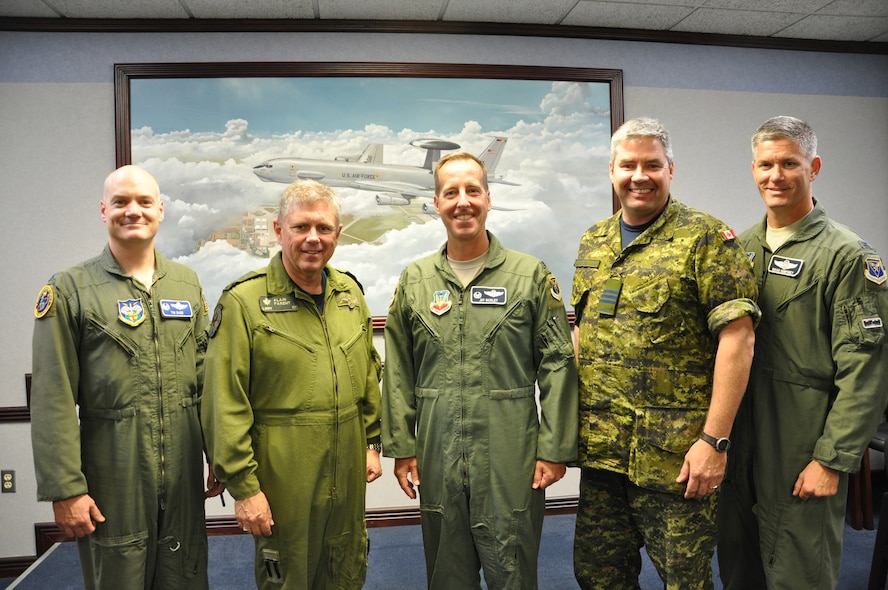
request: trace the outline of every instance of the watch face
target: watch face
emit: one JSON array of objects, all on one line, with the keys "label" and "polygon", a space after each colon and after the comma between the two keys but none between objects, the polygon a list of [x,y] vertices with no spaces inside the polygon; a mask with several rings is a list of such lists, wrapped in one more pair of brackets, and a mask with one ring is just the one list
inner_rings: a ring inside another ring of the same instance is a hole
[{"label": "watch face", "polygon": [[726,438],[720,438],[716,440],[715,448],[720,452],[725,452],[729,449],[730,445],[730,440]]}]

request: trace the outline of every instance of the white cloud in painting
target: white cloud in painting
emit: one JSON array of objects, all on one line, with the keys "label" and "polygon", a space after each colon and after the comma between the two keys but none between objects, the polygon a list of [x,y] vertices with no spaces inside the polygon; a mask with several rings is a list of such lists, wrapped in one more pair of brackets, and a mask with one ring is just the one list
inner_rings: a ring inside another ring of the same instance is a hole
[{"label": "white cloud in painting", "polygon": [[[230,119],[222,132],[193,132],[185,130],[156,134],[146,127],[131,131],[133,160],[157,176],[165,203],[166,215],[158,237],[158,247],[166,255],[186,263],[198,272],[212,306],[226,284],[249,270],[263,266],[267,260],[245,253],[225,242],[202,243],[213,233],[238,224],[248,210],[275,205],[285,185],[261,182],[252,172],[252,167],[267,159],[286,156],[324,159],[359,154],[370,142],[383,143],[385,162],[420,166],[426,153],[408,143],[418,138],[439,137],[458,143],[464,150],[477,154],[498,134],[509,138],[496,174],[520,186],[491,185],[492,204],[516,210],[490,212],[487,226],[508,246],[542,257],[568,291],[578,242],[582,230],[610,213],[610,185],[607,173],[610,128],[609,115],[591,104],[582,84],[555,82],[539,106],[543,116],[515,122],[509,129],[487,129],[469,119],[456,134],[442,135],[434,129],[397,129],[375,124],[332,132],[294,132],[260,136],[251,134],[248,120]],[[331,264],[352,271],[362,282],[373,313],[384,314],[399,273],[414,258],[435,251],[445,239],[444,228],[438,219],[387,232],[373,243],[339,245]],[[374,193],[340,188],[344,212],[362,217],[391,211],[375,204]]]}]

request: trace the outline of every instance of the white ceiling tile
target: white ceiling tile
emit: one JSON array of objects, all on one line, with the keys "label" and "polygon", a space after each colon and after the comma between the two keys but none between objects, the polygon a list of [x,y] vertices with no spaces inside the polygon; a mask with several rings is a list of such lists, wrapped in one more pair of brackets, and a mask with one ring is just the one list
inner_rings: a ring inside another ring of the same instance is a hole
[{"label": "white ceiling tile", "polygon": [[888,17],[882,18],[843,16],[829,16],[813,15],[806,18],[774,35],[780,37],[828,40],[867,41],[883,34],[888,28]]},{"label": "white ceiling tile", "polygon": [[658,30],[668,30],[694,10],[692,7],[642,4],[618,2],[595,2],[581,1],[570,11],[561,24],[565,25]]},{"label": "white ceiling tile", "polygon": [[515,23],[556,24],[576,0],[483,0],[449,0],[443,20],[452,21],[469,21]]},{"label": "white ceiling tile", "polygon": [[453,21],[581,26],[738,35],[888,43],[888,0],[0,0],[0,17],[91,19],[343,19],[355,20]]},{"label": "white ceiling tile", "polygon": [[155,0],[135,2],[128,0],[61,0],[51,0],[52,5],[67,18],[104,18],[127,19],[166,18],[188,18],[189,16],[177,0]]},{"label": "white ceiling tile", "polygon": [[717,8],[769,12],[779,12],[809,14],[832,3],[835,0],[708,0],[705,4],[705,8]]},{"label": "white ceiling tile", "polygon": [[227,0],[223,3],[218,0],[181,0],[195,18],[220,18],[233,19],[237,18],[254,19],[281,19],[286,18],[311,19],[315,17],[312,5],[312,0]]},{"label": "white ceiling tile", "polygon": [[400,0],[351,0],[317,0],[320,18],[325,19],[385,20],[437,20],[443,0],[412,0],[408,1]]},{"label": "white ceiling tile", "polygon": [[705,31],[709,33],[745,35],[752,36],[770,36],[786,28],[805,17],[804,14],[783,13],[783,12],[772,13],[756,11],[746,11],[703,8],[696,10],[670,30],[686,32],[696,32]]},{"label": "white ceiling tile", "polygon": [[888,1],[884,0],[835,0],[823,8],[817,11],[817,14],[852,16],[883,16],[888,17]]}]

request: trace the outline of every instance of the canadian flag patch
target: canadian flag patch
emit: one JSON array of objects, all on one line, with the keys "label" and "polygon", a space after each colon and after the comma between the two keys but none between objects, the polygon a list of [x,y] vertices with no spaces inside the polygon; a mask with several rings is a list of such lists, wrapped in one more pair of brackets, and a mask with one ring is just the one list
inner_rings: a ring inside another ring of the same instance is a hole
[{"label": "canadian flag patch", "polygon": [[725,241],[728,241],[736,239],[736,235],[734,231],[732,229],[728,229],[720,233]]}]

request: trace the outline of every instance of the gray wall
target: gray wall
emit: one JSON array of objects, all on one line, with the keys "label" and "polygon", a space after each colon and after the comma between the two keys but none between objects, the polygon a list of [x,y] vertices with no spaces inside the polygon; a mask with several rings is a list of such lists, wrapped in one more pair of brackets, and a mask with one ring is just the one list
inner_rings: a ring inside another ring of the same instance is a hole
[{"label": "gray wall", "polygon": [[[353,61],[474,63],[611,68],[624,70],[625,117],[648,115],[661,119],[674,134],[676,170],[672,193],[682,201],[712,213],[741,230],[762,218],[763,208],[751,178],[748,138],[759,123],[774,114],[790,114],[807,119],[818,133],[824,165],[814,192],[836,218],[854,227],[884,255],[888,252],[888,201],[882,177],[888,160],[888,56],[879,56],[573,39],[358,33],[314,34],[285,33],[117,34],[0,32],[0,213],[5,231],[0,236],[0,311],[0,406],[24,406],[24,374],[30,371],[32,310],[36,293],[53,272],[96,254],[107,239],[97,212],[103,178],[115,166],[113,63],[245,61]],[[36,503],[28,424],[0,424],[0,468],[17,471],[17,494],[0,494],[0,510],[5,534],[0,537],[0,557],[34,555],[33,523],[53,520],[50,505]],[[395,485],[389,463],[384,480],[369,487],[368,504],[371,508],[411,504]],[[576,473],[550,492],[550,495],[575,495]],[[208,514],[230,514],[232,502],[224,512],[217,501],[208,504]]]}]

